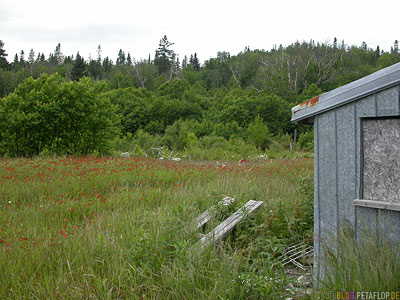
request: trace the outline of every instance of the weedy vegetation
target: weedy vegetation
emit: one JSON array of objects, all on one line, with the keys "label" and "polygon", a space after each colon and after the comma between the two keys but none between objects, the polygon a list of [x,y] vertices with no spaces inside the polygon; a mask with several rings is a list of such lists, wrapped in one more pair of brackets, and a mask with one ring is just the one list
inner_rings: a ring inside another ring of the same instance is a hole
[{"label": "weedy vegetation", "polygon": [[[287,294],[286,287],[291,280],[279,266],[277,259],[287,245],[300,241],[312,244],[312,202],[311,198],[313,163],[311,159],[283,159],[236,162],[177,162],[134,157],[46,157],[30,159],[0,159],[0,166],[0,299],[276,299],[280,299]],[[201,252],[189,251],[198,239],[197,232],[193,227],[193,219],[227,195],[237,199],[232,207],[222,210],[208,230],[251,199],[264,201],[264,207],[238,225],[235,231],[220,243]]]},{"label": "weedy vegetation", "polygon": [[323,258],[321,262],[325,265],[323,280],[319,284],[321,288],[321,294],[327,291],[363,291],[396,292],[400,289],[400,283],[398,275],[400,272],[400,266],[399,255],[400,247],[389,240],[382,232],[372,231],[368,226],[364,225],[363,229],[358,231],[357,235],[350,226],[344,226],[339,232],[337,240],[337,248],[332,248],[325,245],[323,251]]}]

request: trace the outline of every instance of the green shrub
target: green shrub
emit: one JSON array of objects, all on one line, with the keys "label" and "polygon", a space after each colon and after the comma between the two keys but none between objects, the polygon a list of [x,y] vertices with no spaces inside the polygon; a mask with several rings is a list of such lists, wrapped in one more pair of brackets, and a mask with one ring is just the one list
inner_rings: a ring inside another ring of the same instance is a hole
[{"label": "green shrub", "polygon": [[181,151],[185,149],[185,147],[189,145],[189,143],[193,143],[196,136],[190,131],[188,123],[182,120],[177,120],[174,124],[167,127],[165,133],[163,137],[164,145],[166,145],[169,149],[174,150]]},{"label": "green shrub", "polygon": [[203,149],[222,148],[228,147],[228,142],[225,138],[218,136],[204,136],[199,139],[199,146]]},{"label": "green shrub", "polygon": [[135,146],[134,147],[138,146],[145,151],[147,151],[153,147],[155,147],[159,146],[154,136],[140,129],[140,130],[137,131],[134,136],[133,142]]},{"label": "green shrub", "polygon": [[95,152],[102,153],[108,153],[111,149],[111,142],[118,136],[119,128],[119,119],[114,106],[100,95],[107,87],[105,83],[95,82],[88,78],[83,78],[77,82],[67,82],[58,74],[51,75],[43,74],[38,79],[28,78],[18,85],[14,92],[0,100],[0,147],[3,155],[16,156],[29,156],[38,155],[44,151],[59,154],[87,155]]},{"label": "green shrub", "polygon": [[312,129],[301,134],[300,135],[298,141],[298,145],[300,148],[301,149],[307,151],[312,151],[314,146],[314,132]]},{"label": "green shrub", "polygon": [[261,151],[258,149],[253,145],[245,142],[241,137],[234,135],[232,135],[229,140],[229,142],[228,149],[232,152],[238,154],[243,158],[255,157],[261,154]]},{"label": "green shrub", "polygon": [[264,151],[267,147],[268,148],[271,143],[271,139],[268,127],[265,125],[261,117],[257,116],[254,120],[249,126],[247,130],[247,140],[251,143],[258,148],[259,148]]}]

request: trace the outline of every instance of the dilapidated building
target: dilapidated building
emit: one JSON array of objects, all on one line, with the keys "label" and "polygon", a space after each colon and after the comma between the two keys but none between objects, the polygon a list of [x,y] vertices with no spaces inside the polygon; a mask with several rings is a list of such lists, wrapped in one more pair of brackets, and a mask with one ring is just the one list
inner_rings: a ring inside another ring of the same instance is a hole
[{"label": "dilapidated building", "polygon": [[395,242],[400,242],[400,62],[346,85],[314,98],[292,108],[292,121],[301,124],[314,124],[314,189],[314,270],[318,278],[323,270],[319,261],[322,245],[329,240],[334,241],[342,225],[348,224],[353,228],[356,235],[365,224],[375,233]]}]

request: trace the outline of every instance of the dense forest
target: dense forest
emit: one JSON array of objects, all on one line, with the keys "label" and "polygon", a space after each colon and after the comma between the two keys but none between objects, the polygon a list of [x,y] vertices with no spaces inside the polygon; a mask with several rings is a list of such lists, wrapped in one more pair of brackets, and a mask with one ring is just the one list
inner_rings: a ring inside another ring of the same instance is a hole
[{"label": "dense forest", "polygon": [[[271,147],[274,142],[285,143],[293,138],[296,125],[290,123],[290,108],[302,101],[345,84],[400,61],[400,55],[397,39],[389,52],[370,48],[365,42],[360,46],[348,45],[335,39],[331,44],[311,41],[296,42],[286,47],[281,45],[268,51],[246,48],[236,55],[219,51],[215,57],[201,63],[196,52],[180,60],[173,48],[174,44],[165,35],[160,41],[153,57],[138,60],[121,48],[115,61],[108,57],[103,57],[100,44],[97,50],[97,57],[85,59],[78,53],[74,56],[64,56],[60,44],[47,56],[31,49],[27,57],[23,51],[9,62],[4,42],[0,41],[0,133],[0,155],[34,155],[46,151],[62,154],[88,154],[94,151],[105,152],[112,147],[103,141],[118,136],[120,141],[113,141],[114,147],[126,148],[127,141],[144,137],[156,144],[180,151],[192,145],[214,143],[249,144],[262,151]],[[304,147],[310,146],[306,138],[308,128],[297,128]],[[92,116],[92,124],[81,116]],[[110,116],[99,122],[100,115]],[[66,134],[73,129],[73,137]],[[80,135],[81,143],[75,140]],[[98,124],[108,124],[106,128]]]}]

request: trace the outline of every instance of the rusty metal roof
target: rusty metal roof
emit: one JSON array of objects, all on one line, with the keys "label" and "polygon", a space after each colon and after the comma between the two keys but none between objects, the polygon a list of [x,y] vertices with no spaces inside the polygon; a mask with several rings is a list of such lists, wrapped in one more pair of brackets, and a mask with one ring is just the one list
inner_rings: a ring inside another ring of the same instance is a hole
[{"label": "rusty metal roof", "polygon": [[314,116],[340,106],[365,97],[369,95],[398,84],[400,83],[400,62],[391,66],[381,70],[355,81],[326,93],[306,101],[292,108],[292,117],[291,121],[303,124],[312,124]]}]

